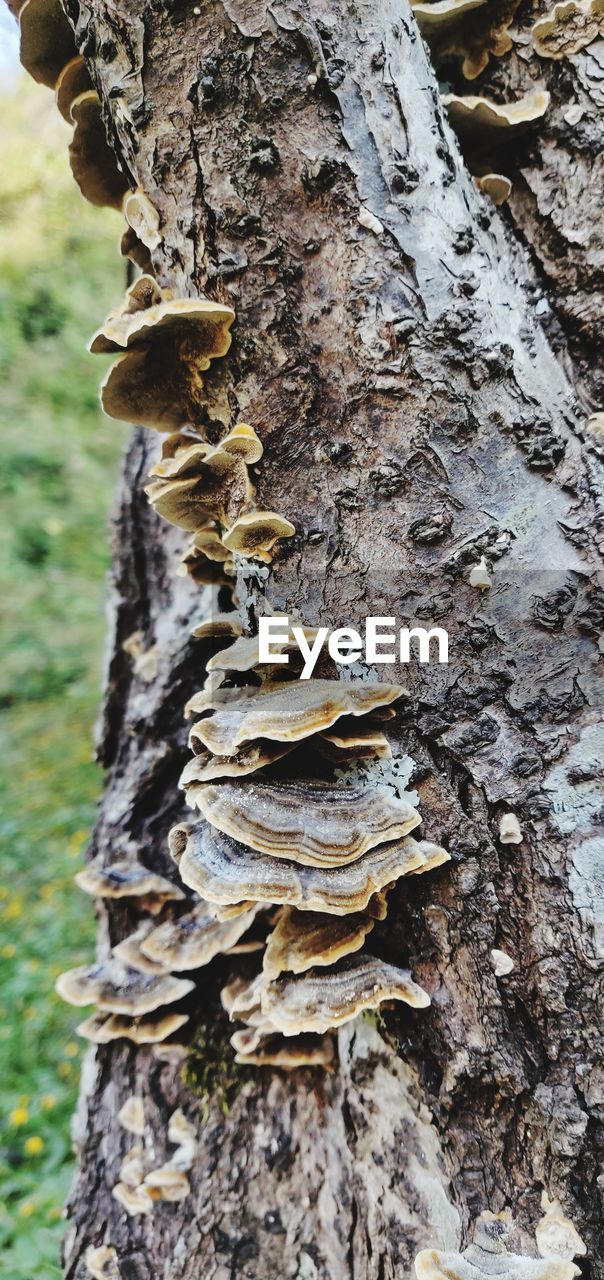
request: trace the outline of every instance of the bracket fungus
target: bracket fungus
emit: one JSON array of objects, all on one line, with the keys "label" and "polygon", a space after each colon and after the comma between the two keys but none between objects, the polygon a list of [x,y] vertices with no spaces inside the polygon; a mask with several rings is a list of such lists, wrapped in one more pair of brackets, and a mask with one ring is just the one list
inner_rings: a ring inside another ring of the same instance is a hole
[{"label": "bracket fungus", "polygon": [[519,821],[516,815],[512,812],[508,812],[502,815],[499,825],[499,839],[502,844],[522,844],[523,836]]},{"label": "bracket fungus", "polygon": [[128,189],[128,184],[125,176],[118,167],[116,156],[107,139],[100,100],[95,90],[86,90],[73,99],[70,114],[74,129],[72,138],[69,144],[69,159],[73,176],[83,196],[95,206],[106,206],[121,209],[123,199]]},{"label": "bracket fungus", "polygon": [[[285,742],[297,742],[333,725],[343,715],[362,716],[393,702],[405,692],[401,686],[367,682],[347,683],[342,681],[317,679],[308,681],[266,682],[262,687],[235,691],[238,696],[222,707],[217,696],[214,713],[193,726],[190,736],[191,748],[196,751],[198,743],[219,755],[232,755],[240,744],[263,738]],[[189,705],[191,713],[197,709],[194,698]]]},{"label": "bracket fungus", "polygon": [[263,971],[268,981],[276,978],[283,972],[301,973],[312,967],[332,964],[349,954],[360,949],[367,935],[373,929],[374,921],[367,915],[357,914],[341,917],[315,912],[302,912],[292,908],[285,908],[268,938],[263,961]]},{"label": "bracket fungus", "polygon": [[137,238],[147,249],[152,251],[158,247],[161,242],[161,236],[159,231],[160,221],[159,213],[141,187],[126,196],[123,203],[123,210],[125,218],[129,226],[134,232]]},{"label": "bracket fungus", "polygon": [[57,108],[68,124],[72,124],[71,108],[76,98],[94,88],[84,59],[81,55],[71,58],[62,69],[56,82],[55,91]]},{"label": "bracket fungus", "polygon": [[189,1015],[158,1011],[159,1012],[132,1018],[121,1015],[98,1013],[85,1020],[76,1027],[77,1033],[94,1044],[106,1044],[114,1040],[126,1039],[136,1044],[155,1044],[166,1040],[189,1021]]},{"label": "bracket fungus", "polygon": [[231,307],[207,299],[173,298],[170,291],[161,291],[151,276],[143,275],[128,290],[121,306],[111,313],[92,339],[89,348],[93,354],[123,353],[111,367],[101,387],[101,402],[108,416],[123,419],[163,431],[173,431],[187,421],[194,422],[203,403],[203,381],[200,375],[208,369],[212,360],[225,355],[231,344],[230,329],[236,315]]},{"label": "bracket fungus", "polygon": [[511,1221],[507,1213],[495,1214],[485,1211],[477,1221],[473,1243],[461,1254],[432,1249],[422,1250],[415,1260],[415,1270],[418,1280],[489,1280],[493,1277],[498,1277],[502,1280],[571,1280],[582,1273],[572,1262],[557,1258],[538,1259],[509,1252],[505,1242],[511,1228]]},{"label": "bracket fungus", "polygon": [[[475,178],[475,183],[479,190],[498,206],[504,203],[508,198],[512,189],[512,183],[505,175],[494,173],[488,173]],[[491,583],[486,565],[485,558],[481,557],[479,564],[472,567],[470,575],[470,585],[489,587]],[[480,574],[482,581],[477,580]],[[475,580],[471,579],[474,573]]]},{"label": "bracket fungus", "polygon": [[205,902],[200,902],[190,913],[161,923],[147,936],[142,945],[143,952],[150,957],[152,961],[164,964],[171,971],[191,971],[206,965],[216,956],[235,945],[253,923],[257,911],[253,908],[225,922],[216,921]]},{"label": "bracket fungus", "polygon": [[570,1220],[565,1214],[558,1199],[551,1200],[544,1190],[540,1204],[545,1214],[536,1227],[535,1234],[538,1251],[542,1257],[570,1261],[576,1256],[586,1256],[587,1246]]},{"label": "bracket fungus", "polygon": [[146,918],[133,934],[129,935],[113,947],[112,956],[127,968],[133,969],[143,974],[166,974],[170,972],[170,967],[157,960],[152,959],[146,955],[142,948],[142,943],[156,927],[153,918]]},{"label": "bracket fungus", "polygon": [[143,1136],[145,1131],[145,1121],[144,1104],[142,1098],[135,1095],[130,1095],[123,1104],[117,1115],[117,1120],[121,1127],[137,1136]]},{"label": "bracket fungus", "polygon": [[531,33],[533,45],[537,54],[544,58],[559,60],[577,53],[595,40],[604,35],[604,0],[562,0],[533,25]]},{"label": "bracket fungus", "polygon": [[150,871],[139,863],[123,858],[104,867],[101,857],[92,861],[74,876],[76,885],[85,892],[93,896],[110,899],[137,899],[141,907],[153,914],[158,913],[166,902],[183,900],[186,896],[181,888],[164,877]]},{"label": "bracket fungus", "polygon": [[274,512],[270,511],[254,510],[240,515],[226,532],[222,540],[225,547],[231,552],[258,559],[266,563],[270,563],[276,542],[281,539],[295,535],[295,527],[290,521]]},{"label": "bracket fungus", "polygon": [[422,0],[411,5],[420,29],[429,46],[436,64],[452,55],[462,58],[462,75],[469,80],[475,79],[487,66],[491,55],[501,57],[513,47],[509,29],[520,0],[500,0],[495,7],[486,0],[436,0],[432,3]]},{"label": "bracket fungus", "polygon": [[341,915],[366,910],[370,913],[372,896],[402,876],[434,868],[450,858],[445,850],[430,844],[424,852],[423,843],[410,838],[372,850],[345,867],[317,867],[301,865],[251,850],[202,821],[194,825],[182,825],[172,829],[170,836],[170,848],[184,883],[211,902],[226,906],[247,902],[259,902],[295,906],[305,910]]},{"label": "bracket fungus", "polygon": [[198,807],[211,824],[245,845],[260,852],[306,865],[323,867],[342,866],[356,860],[376,845],[404,837],[422,821],[418,812],[409,802],[383,787],[373,787],[362,784],[347,786],[337,782],[307,780],[257,781],[230,780],[201,786],[196,795]]},{"label": "bracket fungus", "polygon": [[39,83],[54,89],[62,68],[77,54],[74,34],[60,0],[27,0],[19,12],[20,40],[20,61],[27,72]]},{"label": "bracket fungus", "polygon": [[451,94],[443,95],[442,102],[447,108],[451,123],[462,138],[469,137],[485,144],[501,139],[506,141],[544,115],[549,105],[551,95],[545,90],[535,90],[510,103],[498,104],[486,98],[472,95],[462,96]]},{"label": "bracket fungus", "polygon": [[261,990],[261,1010],[272,1026],[286,1036],[309,1032],[322,1033],[346,1023],[365,1010],[378,1008],[385,1000],[399,1000],[415,1008],[424,1008],[430,1005],[430,997],[412,978],[409,973],[372,956],[363,956],[349,960],[344,960],[334,969],[316,971],[310,970],[302,976],[284,976],[268,984]]},{"label": "bracket fungus", "polygon": [[131,1187],[122,1182],[118,1182],[112,1189],[112,1195],[123,1207],[129,1216],[152,1213],[154,1209],[154,1199],[146,1188],[142,1185]]},{"label": "bracket fungus", "polygon": [[246,1049],[240,1040],[238,1048],[234,1037],[242,1033],[235,1033],[231,1041],[236,1050],[235,1061],[241,1065],[273,1067],[288,1071],[308,1067],[319,1067],[328,1071],[334,1068],[336,1054],[333,1036],[303,1035],[286,1039],[279,1035],[261,1035],[253,1048]]},{"label": "bracket fungus", "polygon": [[176,978],[170,975],[142,974],[134,970],[128,970],[110,962],[83,966],[67,971],[59,976],[56,983],[57,993],[68,1003],[79,1007],[96,1003],[100,1011],[124,1014],[133,1017],[153,1012],[160,1007],[176,1002],[193,990],[195,985],[191,980]]},{"label": "bracket fungus", "polygon": [[85,1257],[85,1263],[88,1274],[95,1280],[121,1280],[116,1251],[113,1246],[102,1246],[97,1248],[88,1248]]},{"label": "bracket fungus", "polygon": [[[195,532],[212,520],[225,527],[252,503],[253,491],[248,472],[248,460],[255,461],[261,456],[262,446],[254,431],[245,424],[239,424],[215,447],[181,433],[171,434],[163,444],[161,460],[151,469],[146,493],[155,510],[168,522],[191,532]],[[213,555],[217,555],[216,544],[208,539]]]}]

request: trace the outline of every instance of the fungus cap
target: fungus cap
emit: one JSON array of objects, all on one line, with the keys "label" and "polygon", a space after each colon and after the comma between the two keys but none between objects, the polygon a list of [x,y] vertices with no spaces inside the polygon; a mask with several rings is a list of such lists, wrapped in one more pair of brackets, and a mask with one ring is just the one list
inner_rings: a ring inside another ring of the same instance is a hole
[{"label": "fungus cap", "polygon": [[174,298],[166,291],[162,291],[150,275],[140,277],[128,290],[121,305],[107,317],[103,325],[93,336],[89,344],[91,354],[117,353],[128,350],[145,348],[169,338],[196,339],[196,362],[199,369],[208,369],[211,359],[226,355],[231,343],[230,329],[236,315],[231,307],[206,299]]},{"label": "fungus cap", "polygon": [[88,1248],[85,1257],[85,1263],[87,1271],[94,1280],[121,1280],[121,1274],[119,1270],[116,1249],[111,1246],[102,1246],[97,1248]]},{"label": "fungus cap", "polygon": [[278,539],[295,535],[295,527],[290,521],[274,512],[256,510],[241,514],[224,536],[222,540],[224,545],[231,552],[258,558],[268,563],[272,558],[271,553]]},{"label": "fungus cap", "polygon": [[145,1215],[153,1213],[154,1207],[154,1200],[143,1185],[133,1188],[122,1182],[118,1182],[112,1189],[112,1195],[124,1208],[129,1216]]},{"label": "fungus cap", "polygon": [[502,844],[519,844],[523,841],[523,836],[519,821],[516,815],[512,812],[508,812],[501,816],[499,827],[499,839]]},{"label": "fungus cap", "polygon": [[60,0],[27,0],[19,12],[20,40],[20,62],[34,80],[51,88],[55,87],[61,70],[77,53],[74,34]]},{"label": "fungus cap", "polygon": [[92,89],[79,94],[72,102],[71,114],[74,130],[69,146],[69,159],[73,176],[83,196],[95,206],[121,208],[123,199],[128,187],[126,178],[119,168],[115,154],[108,142],[98,94]]},{"label": "fungus cap", "polygon": [[124,1102],[117,1115],[117,1120],[121,1127],[137,1136],[143,1136],[145,1131],[145,1121],[144,1104],[143,1099],[139,1096],[131,1095]]},{"label": "fungus cap", "polygon": [[[333,1069],[336,1055],[333,1037],[329,1035],[322,1036],[310,1035],[286,1038],[274,1035],[261,1035],[254,1047],[246,1049],[241,1047],[236,1050],[235,1061],[241,1065],[268,1066],[288,1071],[309,1067],[320,1067],[328,1071]],[[236,1040],[234,1034],[232,1042]]]},{"label": "fungus cap", "polygon": [[544,90],[535,90],[510,103],[498,104],[486,98],[473,95],[461,96],[454,94],[443,95],[442,100],[447,109],[452,124],[460,134],[475,134],[490,138],[505,137],[541,118],[547,110],[550,100],[550,94]]},{"label": "fungus cap", "polygon": [[323,1033],[350,1021],[363,1011],[378,1008],[385,1000],[400,1000],[415,1008],[424,1008],[430,1006],[430,997],[412,978],[409,972],[395,967],[375,957],[366,955],[342,961],[335,969],[315,971],[311,969],[301,976],[287,976],[279,978],[263,987],[261,994],[261,1010],[275,1028],[287,1037],[305,1032]]},{"label": "fungus cap", "polygon": [[[476,185],[483,194],[487,196],[497,206],[503,204],[508,198],[512,189],[512,183],[505,175],[494,173],[488,173],[475,179]],[[481,557],[479,565],[472,568],[470,576],[470,584],[476,586],[483,586],[487,587],[492,585],[487,572],[485,558]],[[482,570],[482,577],[485,581],[472,581],[472,574],[477,575],[479,570]]]},{"label": "fungus cap", "polygon": [[92,82],[84,58],[78,55],[72,58],[63,66],[56,82],[55,90],[57,107],[61,114],[68,124],[72,124],[71,108],[76,98],[82,94],[93,89]]},{"label": "fungus cap", "polygon": [[[169,847],[178,863],[182,881],[210,901],[224,907],[236,905],[238,910],[252,902],[258,902],[295,906],[303,910],[325,912],[339,916],[370,909],[372,896],[401,877],[417,871],[429,861],[422,851],[422,842],[409,839],[376,848],[346,867],[330,868],[309,867],[259,853],[243,846],[204,822],[172,828]],[[436,854],[431,854],[432,865],[437,865]],[[441,850],[442,862],[450,856]]]},{"label": "fungus cap", "polygon": [[555,4],[549,12],[538,19],[531,31],[533,45],[537,54],[544,58],[559,60],[579,52],[604,34],[604,0],[562,0],[562,3]]},{"label": "fungus cap", "polygon": [[97,1002],[100,1011],[124,1014],[134,1018],[152,1012],[163,1006],[176,1002],[193,990],[195,984],[190,980],[176,978],[171,975],[142,974],[134,970],[128,970],[110,962],[78,967],[61,974],[56,983],[56,991],[66,1002],[79,1007]]},{"label": "fungus cap", "polygon": [[211,824],[245,845],[262,853],[312,866],[342,866],[354,861],[376,845],[402,838],[420,824],[421,818],[408,799],[399,797],[386,788],[359,783],[351,786],[329,781],[299,780],[269,781],[253,780],[229,780],[201,785],[195,793],[198,807]]},{"label": "fungus cap", "polygon": [[189,1021],[189,1015],[160,1011],[140,1017],[132,1018],[124,1016],[101,1013],[93,1015],[77,1026],[76,1030],[78,1034],[96,1044],[105,1044],[111,1041],[123,1038],[138,1044],[155,1044],[166,1040]]},{"label": "fungus cap", "polygon": [[103,898],[144,898],[156,902],[158,907],[167,901],[175,901],[184,899],[185,895],[180,888],[164,877],[150,871],[140,864],[125,858],[105,866],[101,857],[92,861],[75,876],[75,882],[85,893]]},{"label": "fungus cap", "polygon": [[347,955],[360,949],[367,935],[373,928],[374,922],[370,917],[358,914],[340,917],[322,913],[300,911],[294,908],[284,908],[274,928],[268,937],[263,962],[263,971],[268,981],[276,978],[283,972],[301,973],[312,967],[323,967],[334,963]]},{"label": "fungus cap", "polygon": [[223,953],[240,939],[252,925],[256,914],[255,907],[225,922],[218,922],[210,912],[208,907],[203,901],[190,912],[175,919],[162,922],[143,940],[142,949],[155,963],[159,963],[176,972],[194,970],[207,964],[218,954]]},{"label": "fungus cap", "polygon": [[158,211],[140,186],[136,191],[127,195],[124,200],[123,207],[124,216],[129,226],[134,232],[137,238],[147,249],[152,251],[158,247],[161,242],[161,236],[159,231],[160,219]]}]

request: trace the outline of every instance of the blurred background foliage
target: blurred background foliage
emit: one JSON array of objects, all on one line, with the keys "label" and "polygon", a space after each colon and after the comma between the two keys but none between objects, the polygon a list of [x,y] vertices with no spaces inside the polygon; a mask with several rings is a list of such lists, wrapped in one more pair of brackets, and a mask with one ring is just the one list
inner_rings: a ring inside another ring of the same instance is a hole
[{"label": "blurred background foliage", "polygon": [[69,130],[56,111],[52,95],[21,76],[0,96],[2,121],[0,180],[0,370],[2,434],[0,473],[0,570],[2,661],[0,676],[0,963],[2,975],[0,999],[0,1274],[6,1280],[58,1277],[62,1208],[73,1172],[69,1125],[76,1098],[81,1046],[74,1034],[78,1011],[65,1007],[53,992],[58,972],[85,961],[93,955],[95,926],[91,902],[72,885],[94,817],[102,776],[93,761],[92,732],[98,704],[104,625],[103,605],[108,557],[107,521],[125,433],[102,416],[98,403],[99,365],[86,353],[86,341],[122,292],[125,271],[116,251],[122,222],[117,214],[92,208],[83,201],[71,177],[67,157]]}]

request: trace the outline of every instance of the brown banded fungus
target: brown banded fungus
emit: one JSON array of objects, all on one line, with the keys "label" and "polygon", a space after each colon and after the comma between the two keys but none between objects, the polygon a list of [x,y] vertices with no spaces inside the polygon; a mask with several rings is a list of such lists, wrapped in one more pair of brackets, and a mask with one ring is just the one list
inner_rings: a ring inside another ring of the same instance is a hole
[{"label": "brown banded fungus", "polygon": [[365,1010],[377,1008],[387,1000],[400,1000],[415,1008],[424,1008],[430,1005],[429,994],[415,983],[409,973],[372,956],[362,957],[341,961],[336,968],[317,971],[311,970],[301,976],[284,976],[268,984],[261,990],[261,1010],[275,1029],[287,1036],[308,1032],[322,1033],[347,1023]]},{"label": "brown banded fungus", "polygon": [[550,96],[546,90],[534,90],[512,103],[498,104],[481,96],[448,94],[443,96],[442,100],[447,109],[452,126],[461,137],[475,140],[484,145],[500,140],[507,141],[543,116],[549,106]]},{"label": "brown banded fungus", "polygon": [[146,955],[142,949],[142,943],[154,929],[155,925],[153,919],[145,919],[135,932],[125,938],[113,948],[112,956],[123,965],[144,974],[165,974],[170,972],[170,967]]},{"label": "brown banded fungus", "polygon": [[72,57],[62,69],[56,82],[55,90],[57,107],[61,114],[68,124],[72,124],[71,108],[76,98],[93,89],[92,83],[84,58],[80,56]]},{"label": "brown banded fungus", "polygon": [[173,298],[170,292],[160,290],[151,276],[142,276],[128,291],[122,305],[110,315],[91,341],[91,353],[123,353],[110,369],[102,385],[101,398],[104,410],[109,416],[156,428],[161,431],[173,431],[187,421],[194,423],[204,402],[202,373],[208,369],[212,360],[226,355],[231,343],[230,329],[236,315],[231,307],[207,299]]},{"label": "brown banded fungus", "polygon": [[71,119],[74,126],[73,136],[69,144],[69,157],[72,173],[82,195],[95,206],[105,206],[121,209],[123,199],[128,189],[128,184],[125,176],[118,167],[115,153],[108,142],[98,94],[93,90],[88,90],[76,96],[71,105]]},{"label": "brown banded fungus", "polygon": [[490,56],[501,57],[513,47],[509,29],[520,0],[502,0],[495,6],[484,0],[437,0],[433,3],[421,1],[411,5],[423,36],[430,47],[433,58],[436,64],[452,55],[462,58],[462,75],[469,80],[475,79],[487,66]]},{"label": "brown banded fungus", "polygon": [[[252,462],[262,455],[262,446],[252,429],[243,424],[239,424],[215,447],[179,432],[169,436],[163,445],[161,459],[151,470],[146,493],[158,514],[171,523],[193,533],[211,520],[225,526],[252,503],[253,488],[249,479],[246,451]],[[212,542],[213,553],[218,554]]]},{"label": "brown banded fungus", "polygon": [[119,1270],[116,1250],[111,1246],[102,1246],[97,1248],[88,1248],[85,1257],[85,1263],[88,1274],[95,1280],[121,1280],[121,1274]]},{"label": "brown banded fungus", "polygon": [[140,187],[125,197],[123,205],[124,216],[129,226],[134,232],[139,242],[151,251],[157,248],[161,242],[161,236],[159,230],[160,221],[159,214],[149,198]]},{"label": "brown banded fungus", "polygon": [[159,1008],[178,1001],[195,988],[191,980],[176,978],[170,975],[142,974],[134,970],[129,970],[110,962],[78,967],[60,975],[56,984],[57,993],[68,1003],[79,1007],[96,1003],[101,1012],[119,1013],[134,1017],[153,1012]]},{"label": "brown banded fungus", "polygon": [[185,896],[183,890],[164,877],[150,871],[139,863],[123,858],[104,867],[101,857],[92,861],[75,876],[75,882],[80,889],[93,896],[110,899],[136,899],[141,908],[152,914],[158,913],[166,902],[183,900]]},{"label": "brown banded fungus", "polygon": [[301,973],[312,967],[330,965],[347,955],[360,949],[368,933],[372,930],[374,922],[369,916],[356,914],[342,917],[313,912],[302,912],[293,908],[285,908],[268,938],[263,961],[263,971],[268,981],[276,978],[283,972]]},{"label": "brown banded fungus", "polygon": [[218,778],[245,776],[277,761],[295,749],[296,744],[286,744],[259,740],[240,748],[233,755],[227,756],[212,755],[209,751],[201,753],[188,762],[179,780],[179,784],[185,792],[188,803],[193,807],[197,805],[197,790],[200,785]]},{"label": "brown banded fungus", "polygon": [[143,1136],[145,1131],[145,1121],[144,1104],[142,1098],[135,1095],[130,1095],[123,1104],[117,1115],[117,1120],[121,1127],[137,1136]]},{"label": "brown banded fungus", "polygon": [[448,860],[449,856],[444,849],[429,844],[425,853],[424,844],[411,838],[372,850],[345,867],[309,867],[259,853],[244,846],[204,822],[193,825],[182,825],[172,829],[170,836],[170,848],[184,883],[210,901],[225,906],[256,902],[295,906],[303,910],[325,912],[339,916],[361,911],[372,913],[372,896],[403,876],[433,868]]},{"label": "brown banded fungus", "polygon": [[334,1041],[332,1036],[304,1035],[287,1039],[279,1035],[261,1036],[253,1048],[246,1049],[240,1040],[241,1047],[236,1047],[235,1038],[239,1033],[235,1033],[232,1039],[233,1046],[236,1050],[235,1061],[241,1065],[248,1065],[274,1067],[287,1071],[295,1070],[305,1067],[319,1067],[328,1071],[334,1069],[336,1056]]},{"label": "brown banded fungus", "polygon": [[143,1186],[130,1187],[122,1182],[118,1182],[112,1189],[112,1195],[123,1207],[129,1216],[134,1216],[142,1214],[151,1214],[154,1209],[154,1200],[147,1189]]},{"label": "brown banded fungus", "polygon": [[272,553],[278,540],[295,535],[295,526],[288,520],[272,511],[255,510],[240,515],[226,532],[223,538],[224,546],[231,552],[257,559],[269,564],[272,559]]},{"label": "brown banded fungus", "polygon": [[581,1274],[579,1268],[569,1261],[559,1258],[538,1259],[509,1252],[505,1242],[511,1227],[510,1217],[505,1213],[495,1215],[487,1211],[477,1221],[473,1243],[462,1254],[430,1249],[422,1250],[415,1260],[415,1272],[418,1280],[489,1280],[493,1277],[498,1277],[502,1280],[571,1280]]},{"label": "brown banded fungus", "polygon": [[400,798],[386,788],[361,784],[349,786],[336,782],[305,780],[289,781],[235,780],[206,784],[198,788],[196,795],[198,807],[211,824],[245,845],[262,853],[312,866],[327,867],[345,865],[357,859],[376,845],[405,837],[422,821],[418,812],[406,799]]},{"label": "brown banded fungus", "polygon": [[[476,186],[485,195],[497,206],[503,204],[508,198],[512,189],[512,183],[505,175],[494,173],[487,173],[482,176],[475,178]],[[479,564],[471,568],[469,581],[471,585],[486,588],[490,587],[491,583],[484,557],[481,557]]]},{"label": "brown banded fungus", "polygon": [[[259,688],[236,690],[237,696],[221,707],[220,698],[216,699],[217,707],[213,714],[194,725],[190,735],[190,744],[194,752],[204,747],[219,755],[232,755],[239,745],[261,738],[285,742],[296,742],[332,726],[343,715],[362,716],[394,701],[405,692],[401,686],[366,682],[351,683],[318,679],[306,681],[267,682]],[[188,706],[191,713],[198,709],[193,698]]]},{"label": "brown banded fungus", "polygon": [[142,945],[143,952],[155,963],[160,963],[173,971],[191,971],[206,965],[217,955],[231,948],[247,931],[253,923],[257,911],[253,908],[226,922],[217,921],[210,912],[206,904],[201,902],[191,912],[176,919],[159,924],[145,939]]},{"label": "brown banded fungus", "polygon": [[74,33],[63,8],[59,0],[27,0],[19,12],[20,38],[20,59],[23,66],[35,81],[51,88],[55,87],[62,68],[77,54]]},{"label": "brown banded fungus", "polygon": [[531,32],[533,45],[537,54],[544,58],[559,60],[577,53],[604,34],[604,0],[562,0],[534,24]]},{"label": "brown banded fungus", "polygon": [[153,1044],[165,1041],[189,1021],[189,1015],[158,1011],[159,1012],[132,1018],[120,1015],[101,1013],[93,1015],[78,1025],[75,1029],[79,1035],[95,1044],[106,1044],[114,1040],[126,1039],[136,1044]]}]

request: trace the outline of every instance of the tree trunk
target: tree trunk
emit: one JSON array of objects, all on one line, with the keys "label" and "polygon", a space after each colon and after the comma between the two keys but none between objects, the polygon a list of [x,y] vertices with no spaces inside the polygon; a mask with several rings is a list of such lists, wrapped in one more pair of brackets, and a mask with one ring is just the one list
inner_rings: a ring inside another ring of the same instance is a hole
[{"label": "tree trunk", "polygon": [[[484,1209],[513,1211],[516,1250],[533,1256],[541,1193],[559,1197],[589,1247],[583,1277],[604,1278],[596,1185],[604,1086],[597,1012],[602,855],[596,831],[594,676],[603,597],[597,594],[597,497],[590,458],[581,456],[574,394],[534,315],[532,266],[501,218],[476,191],[443,115],[433,71],[405,0],[200,0],[199,6],[134,7],[125,0],[92,0],[70,14],[104,106],[108,130],[132,186],[141,186],[161,214],[162,243],[152,257],[157,280],[180,295],[228,298],[238,314],[233,348],[208,376],[207,428],[243,419],[256,427],[266,449],[256,477],[259,506],[286,514],[298,531],[276,555],[266,591],[272,609],[298,614],[308,624],[352,625],[373,614],[448,628],[451,662],[396,671],[410,691],[390,735],[413,762],[426,838],[444,842],[453,860],[431,876],[399,882],[371,950],[410,969],[432,996],[432,1008],[358,1020],[339,1033],[339,1065],[335,1073],[261,1071],[243,1080],[227,1056],[210,1061],[210,1038],[223,1035],[218,999],[225,961],[202,971],[199,995],[214,1030],[197,1057],[230,1098],[225,1114],[218,1089],[207,1105],[174,1066],[121,1042],[88,1054],[76,1126],[79,1172],[69,1208],[65,1276],[84,1280],[86,1249],[110,1242],[125,1280],[253,1277],[257,1280],[402,1280],[421,1248],[463,1248],[472,1222]],[[151,868],[176,878],[167,850],[167,830],[184,815],[177,778],[187,758],[182,704],[201,683],[206,648],[189,637],[210,596],[173,572],[184,539],[156,518],[141,489],[159,448],[154,433],[138,429],[128,453],[115,523],[110,655],[100,748],[108,777],[91,852],[113,856],[126,844]],[[190,1197],[145,1217],[127,1217],[111,1194],[128,1143],[115,1114],[132,1092],[143,1093],[159,1159],[166,1150],[167,1118],[176,1106],[203,1120]],[[156,679],[142,682],[122,646],[138,630],[159,658]],[[101,954],[137,924],[124,907],[101,914]],[[469,568],[483,555],[491,566],[494,587],[483,595],[468,583]],[[522,823],[522,844],[499,843],[500,816],[511,809]],[[510,954],[514,971],[498,978],[490,955],[494,947]],[[250,583],[256,612],[263,592]]]}]

